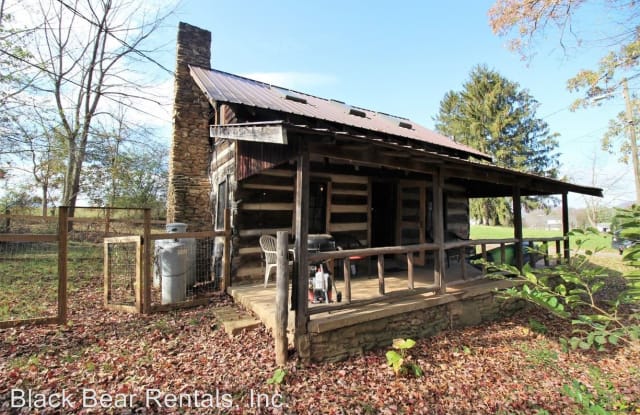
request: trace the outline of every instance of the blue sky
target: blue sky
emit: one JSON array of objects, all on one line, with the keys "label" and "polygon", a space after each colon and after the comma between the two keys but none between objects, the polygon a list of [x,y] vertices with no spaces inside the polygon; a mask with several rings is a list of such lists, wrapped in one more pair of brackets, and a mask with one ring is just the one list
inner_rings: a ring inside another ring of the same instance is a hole
[{"label": "blue sky", "polygon": [[[491,33],[487,15],[492,1],[400,1],[392,3],[385,1],[225,1],[183,0],[162,34],[170,44],[175,41],[178,20],[212,31],[212,63],[214,68],[263,80],[277,85],[371,109],[406,117],[432,129],[441,99],[448,90],[460,90],[474,65],[485,64],[528,90],[541,104],[537,114],[548,122],[552,131],[560,133],[561,172],[579,184],[591,184],[594,154],[596,158],[597,185],[605,188],[606,203],[615,204],[634,198],[631,168],[617,162],[617,156],[611,156],[600,150],[599,142],[609,119],[625,108],[621,99],[613,99],[596,108],[571,112],[567,108],[578,96],[566,90],[566,80],[582,68],[593,67],[605,50],[598,47],[562,51],[554,32],[537,45],[536,56],[528,63],[506,48],[506,40]],[[607,25],[607,15],[587,12],[583,18],[588,30],[595,31]],[[174,56],[167,56],[164,62],[169,69],[175,67]],[[570,198],[572,207],[582,205],[582,196]],[[608,185],[612,178],[624,174],[623,180],[614,186]]]}]

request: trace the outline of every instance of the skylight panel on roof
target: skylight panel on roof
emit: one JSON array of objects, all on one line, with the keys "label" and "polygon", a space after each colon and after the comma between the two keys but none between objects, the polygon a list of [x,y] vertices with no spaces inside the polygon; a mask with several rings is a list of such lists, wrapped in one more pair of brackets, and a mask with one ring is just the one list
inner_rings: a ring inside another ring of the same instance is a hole
[{"label": "skylight panel on roof", "polygon": [[296,102],[304,104],[306,104],[308,103],[306,99],[300,96],[293,95],[291,94],[287,94],[285,97],[285,99]]},{"label": "skylight panel on roof", "polygon": [[350,108],[349,113],[351,115],[357,116],[359,117],[366,118],[366,114],[364,111],[353,108]]},{"label": "skylight panel on roof", "polygon": [[297,93],[293,91],[271,85],[270,88],[278,93],[284,99],[295,102],[303,104],[308,104],[307,98],[302,94]]},{"label": "skylight panel on roof", "polygon": [[402,121],[400,121],[398,125],[400,126],[398,127],[409,129],[413,129],[413,125],[410,123]]}]

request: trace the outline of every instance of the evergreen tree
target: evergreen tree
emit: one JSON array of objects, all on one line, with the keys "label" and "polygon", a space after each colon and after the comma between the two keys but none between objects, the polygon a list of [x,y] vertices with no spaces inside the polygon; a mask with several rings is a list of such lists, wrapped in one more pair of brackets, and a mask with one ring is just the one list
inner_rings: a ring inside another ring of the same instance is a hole
[{"label": "evergreen tree", "polygon": [[[452,137],[455,141],[472,147],[492,156],[495,164],[504,167],[554,178],[558,176],[557,134],[550,133],[547,123],[536,116],[538,102],[525,90],[520,88],[519,84],[508,80],[495,71],[488,69],[484,64],[472,68],[470,78],[459,92],[449,91],[440,103],[440,110],[435,118],[436,128],[440,133]],[[480,199],[471,201],[470,213],[473,218],[484,224],[510,224],[512,220],[511,204],[508,199]],[[528,198],[522,202],[527,210],[544,206],[546,201],[534,198]]]}]

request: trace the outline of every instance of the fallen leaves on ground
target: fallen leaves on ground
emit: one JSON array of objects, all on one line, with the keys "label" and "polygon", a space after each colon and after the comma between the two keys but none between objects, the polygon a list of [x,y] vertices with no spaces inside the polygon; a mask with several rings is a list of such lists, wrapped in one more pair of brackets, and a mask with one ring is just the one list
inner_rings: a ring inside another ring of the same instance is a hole
[{"label": "fallen leaves on ground", "polygon": [[[570,334],[571,327],[541,312],[531,310],[506,320],[460,330],[447,331],[428,339],[419,339],[409,356],[425,370],[422,378],[396,377],[386,363],[384,347],[342,362],[303,364],[293,356],[287,368],[283,384],[266,384],[276,370],[273,339],[265,329],[249,330],[232,339],[222,330],[214,315],[215,307],[229,305],[231,300],[223,295],[213,298],[209,306],[146,316],[107,311],[103,307],[99,280],[75,293],[71,299],[69,324],[65,326],[22,327],[0,331],[0,413],[252,413],[317,414],[416,414],[572,413],[581,407],[562,392],[563,385],[570,384],[575,379],[595,390],[602,386],[627,413],[640,413],[640,358],[623,347],[605,352],[561,352],[557,337]],[[61,408],[11,408],[13,394],[17,390],[49,397],[65,393],[70,404]],[[536,334],[529,327],[529,318],[534,318],[547,328],[547,335]]]}]

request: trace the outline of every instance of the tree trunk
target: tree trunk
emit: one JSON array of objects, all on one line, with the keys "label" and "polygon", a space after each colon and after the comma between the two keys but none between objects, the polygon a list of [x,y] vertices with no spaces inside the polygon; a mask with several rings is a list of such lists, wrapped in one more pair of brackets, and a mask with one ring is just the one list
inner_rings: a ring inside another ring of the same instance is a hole
[{"label": "tree trunk", "polygon": [[42,191],[42,204],[41,202],[42,210],[42,216],[46,217],[47,216],[48,202],[47,195],[48,191],[48,187],[46,182],[44,182],[41,187]]},{"label": "tree trunk", "polygon": [[[72,151],[70,151],[64,185],[63,202],[64,205],[68,206],[68,217],[74,217],[77,199],[80,189],[80,182],[82,166],[85,156],[86,142],[87,138],[83,137],[79,146]],[[69,230],[72,230],[72,222],[69,222]]]}]

